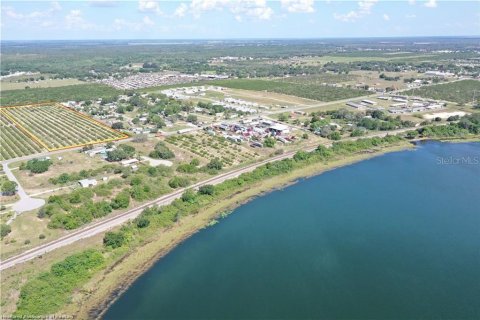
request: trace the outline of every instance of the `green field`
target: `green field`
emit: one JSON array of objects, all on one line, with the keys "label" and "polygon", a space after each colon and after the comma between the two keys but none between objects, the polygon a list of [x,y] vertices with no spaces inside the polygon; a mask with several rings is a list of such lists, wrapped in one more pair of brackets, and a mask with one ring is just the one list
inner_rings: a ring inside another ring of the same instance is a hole
[{"label": "green field", "polygon": [[354,89],[329,87],[312,83],[291,83],[278,80],[236,79],[234,80],[220,80],[208,82],[211,84],[236,89],[263,91],[267,91],[296,96],[309,99],[327,102],[367,95],[367,91]]},{"label": "green field", "polygon": [[37,103],[55,101],[59,102],[73,100],[77,101],[97,99],[98,98],[108,98],[116,96],[123,92],[108,86],[99,84],[82,84],[80,85],[70,85],[61,87],[41,88],[34,88],[19,90],[14,90],[2,91],[1,100],[1,106]]},{"label": "green field", "polygon": [[477,103],[479,101],[480,91],[480,81],[474,80],[464,80],[456,82],[436,85],[434,85],[410,90],[405,92],[405,94],[413,96],[417,96],[439,100],[442,100],[454,102],[461,104],[472,102],[475,99]]}]

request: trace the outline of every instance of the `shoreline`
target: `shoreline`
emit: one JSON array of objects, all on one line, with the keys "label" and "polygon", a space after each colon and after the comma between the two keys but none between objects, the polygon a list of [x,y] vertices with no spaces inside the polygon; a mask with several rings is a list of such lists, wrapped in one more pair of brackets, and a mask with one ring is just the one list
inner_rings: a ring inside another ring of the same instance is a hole
[{"label": "shoreline", "polygon": [[[83,288],[84,294],[63,308],[63,313],[71,314],[79,318],[90,318],[97,319],[101,318],[113,303],[141,276],[146,272],[157,262],[177,246],[197,232],[208,227],[211,222],[219,218],[226,212],[231,213],[235,209],[246,203],[271,192],[282,189],[296,183],[300,180],[320,175],[325,172],[383,155],[388,153],[417,148],[414,144],[409,142],[404,142],[393,146],[380,148],[371,152],[364,152],[343,158],[337,159],[327,163],[314,163],[303,168],[298,169],[288,174],[267,179],[245,188],[225,197],[218,202],[203,209],[194,215],[185,217],[173,226],[161,231],[161,237],[152,235],[143,244],[131,249],[122,257],[98,275],[94,276]],[[97,286],[100,282],[104,286]]]}]

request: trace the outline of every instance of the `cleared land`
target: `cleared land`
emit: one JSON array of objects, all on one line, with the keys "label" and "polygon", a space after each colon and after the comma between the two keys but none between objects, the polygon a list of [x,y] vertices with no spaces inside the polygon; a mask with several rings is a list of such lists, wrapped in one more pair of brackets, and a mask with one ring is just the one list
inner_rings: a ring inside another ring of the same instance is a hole
[{"label": "cleared land", "polygon": [[221,80],[208,82],[211,84],[236,89],[260,91],[267,91],[290,95],[315,100],[328,102],[331,101],[356,97],[365,95],[367,91],[347,88],[339,88],[320,85],[313,83],[293,83],[276,80],[268,80],[236,79],[234,80]]},{"label": "cleared land", "polygon": [[91,100],[99,98],[109,98],[117,96],[123,92],[108,86],[99,84],[81,84],[79,85],[69,85],[60,87],[42,88],[34,88],[19,90],[14,90],[2,91],[1,104],[2,106],[35,103],[44,102],[73,100],[78,101]]},{"label": "cleared land", "polygon": [[0,91],[14,90],[18,90],[25,89],[25,87],[36,88],[45,88],[60,87],[72,85],[83,84],[85,83],[81,81],[76,79],[48,79],[44,80],[30,82],[24,82],[2,81],[0,84]]},{"label": "cleared land", "polygon": [[460,81],[449,83],[422,87],[417,89],[411,90],[404,92],[404,94],[414,96],[418,96],[438,100],[442,100],[454,102],[461,104],[468,103],[474,101],[478,102],[480,94],[480,81],[474,80],[463,80]]},{"label": "cleared land", "polygon": [[44,104],[42,105],[33,105],[13,107],[4,107],[0,109],[2,123],[2,127],[8,134],[2,136],[2,147],[1,154],[2,160],[18,157],[38,152],[43,149],[50,151],[75,147],[92,144],[118,140],[129,137],[87,116],[58,104]]}]

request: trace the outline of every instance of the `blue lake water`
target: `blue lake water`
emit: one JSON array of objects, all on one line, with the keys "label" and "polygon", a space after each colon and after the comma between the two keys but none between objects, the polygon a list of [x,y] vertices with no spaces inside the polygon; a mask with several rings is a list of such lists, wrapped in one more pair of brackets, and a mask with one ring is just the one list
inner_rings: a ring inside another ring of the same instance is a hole
[{"label": "blue lake water", "polygon": [[194,235],[158,262],[135,282],[112,306],[105,315],[107,319],[480,319],[480,143],[457,144],[428,142],[420,144],[415,151],[405,151],[388,154],[328,172],[258,198],[240,207],[218,224]]}]

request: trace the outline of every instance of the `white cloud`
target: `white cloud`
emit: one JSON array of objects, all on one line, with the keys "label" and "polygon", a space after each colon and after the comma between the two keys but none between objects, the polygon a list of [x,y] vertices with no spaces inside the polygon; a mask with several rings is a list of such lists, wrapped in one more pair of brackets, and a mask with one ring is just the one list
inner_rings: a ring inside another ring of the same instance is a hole
[{"label": "white cloud", "polygon": [[138,7],[139,11],[144,12],[154,13],[157,14],[161,14],[161,12],[159,4],[157,1],[141,0],[138,3]]},{"label": "white cloud", "polygon": [[180,5],[175,11],[174,16],[180,17],[185,15],[188,12],[197,18],[207,11],[220,10],[218,11],[226,10],[230,11],[234,16],[237,21],[242,21],[244,16],[246,16],[262,20],[268,20],[272,17],[274,12],[267,4],[267,0],[192,0],[189,6],[185,5],[184,6]]},{"label": "white cloud", "polygon": [[41,23],[40,22],[40,26],[44,28],[47,28],[55,25],[53,21],[45,21]]},{"label": "white cloud", "polygon": [[154,21],[149,18],[151,17],[145,16],[144,15],[143,21],[142,19],[144,25],[147,26],[151,26],[155,25],[155,22]]},{"label": "white cloud", "polygon": [[144,16],[142,20],[137,22],[133,21],[129,21],[121,18],[115,18],[111,27],[112,28],[116,31],[119,31],[125,29],[139,31],[144,30],[155,25],[155,23],[150,17],[146,16]]},{"label": "white cloud", "polygon": [[2,7],[2,11],[10,18],[15,19],[27,20],[32,19],[42,18],[51,16],[54,13],[61,10],[61,6],[60,6],[59,2],[55,1],[51,3],[50,8],[47,9],[43,11],[34,11],[27,13],[22,13],[16,12],[16,10],[12,7],[8,6],[6,7]]},{"label": "white cloud", "polygon": [[91,0],[87,3],[91,6],[94,7],[115,7],[119,5],[118,1],[114,0]]},{"label": "white cloud", "polygon": [[385,21],[389,21],[390,19],[389,15],[387,14],[383,14],[383,18]]},{"label": "white cloud", "polygon": [[437,6],[437,1],[435,0],[428,0],[424,5],[425,7],[432,8],[436,8]]},{"label": "white cloud", "polygon": [[81,29],[85,30],[88,29],[92,29],[94,28],[94,24],[87,22],[83,17],[83,15],[81,11],[77,9],[73,10],[69,10],[71,11],[65,16],[65,23],[67,28],[70,29]]},{"label": "white cloud", "polygon": [[314,0],[281,0],[281,7],[289,12],[298,13],[311,13],[315,12],[314,5]]},{"label": "white cloud", "polygon": [[175,16],[173,17],[184,17],[188,10],[188,6],[184,3],[181,3],[176,9],[173,15]]},{"label": "white cloud", "polygon": [[358,7],[359,8],[355,11],[353,10],[347,13],[343,14],[339,14],[335,13],[334,16],[335,19],[346,22],[353,22],[366,16],[370,14],[372,8],[378,0],[363,0],[365,1],[360,1],[357,3]]},{"label": "white cloud", "polygon": [[266,5],[266,0],[245,0],[236,2],[230,7],[230,11],[234,14],[237,20],[241,20],[243,15],[244,15],[262,20],[268,20],[272,17],[273,13],[272,9]]}]

